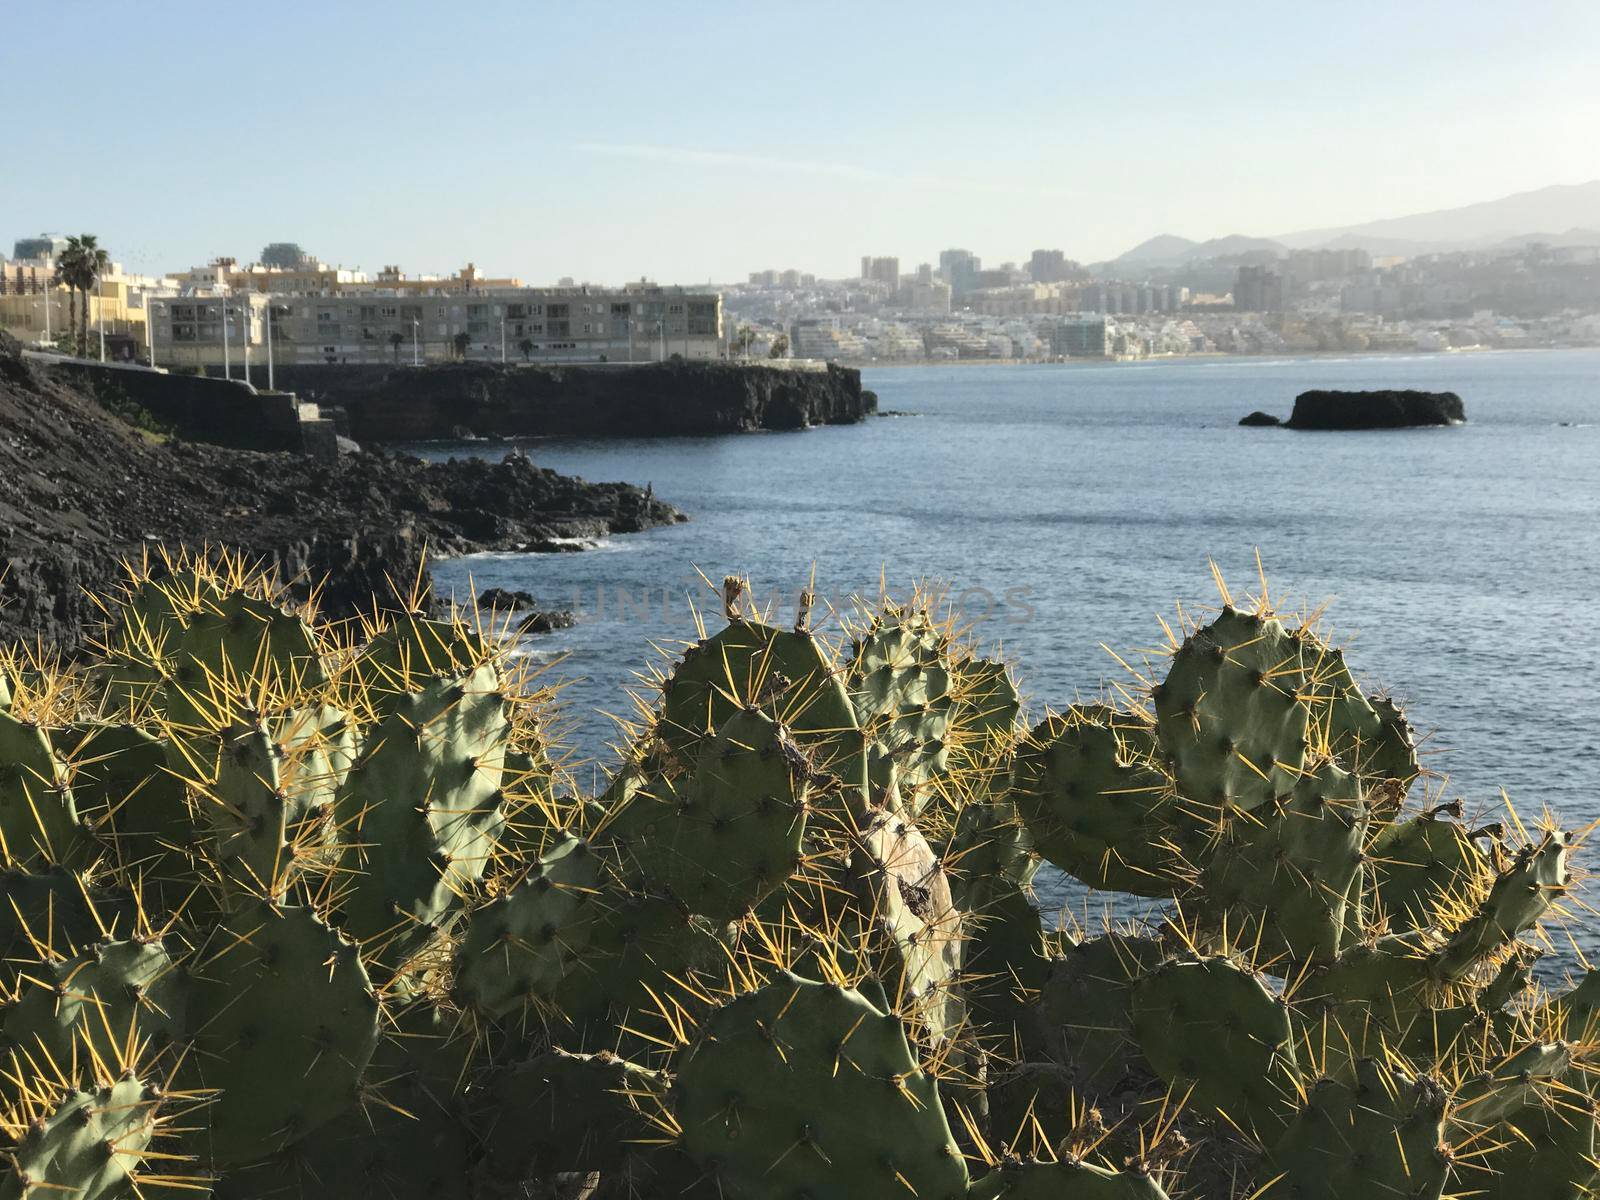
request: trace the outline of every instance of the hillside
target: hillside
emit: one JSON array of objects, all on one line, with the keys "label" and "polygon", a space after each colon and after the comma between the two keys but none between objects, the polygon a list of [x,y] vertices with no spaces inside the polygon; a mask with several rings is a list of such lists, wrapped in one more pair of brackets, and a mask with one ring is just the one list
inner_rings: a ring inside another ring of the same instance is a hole
[{"label": "hillside", "polygon": [[1327,246],[1360,246],[1376,253],[1417,253],[1485,247],[1508,241],[1518,244],[1537,238],[1537,230],[1561,231],[1593,227],[1600,222],[1600,180],[1580,184],[1551,186],[1469,205],[1339,227],[1305,230],[1281,236],[1278,240],[1293,249]]},{"label": "hillside", "polygon": [[490,549],[555,549],[554,539],[628,532],[683,519],[681,513],[627,484],[592,484],[540,468],[520,456],[496,463],[473,459],[434,465],[399,455],[354,454],[326,464],[295,455],[254,453],[175,442],[159,444],[102,409],[94,399],[38,375],[19,357],[15,341],[0,335],[0,639],[45,637],[67,645],[79,640],[94,612],[84,589],[103,589],[119,577],[120,561],[153,541],[194,546],[222,544],[275,561],[304,588],[322,583],[325,608],[342,613],[388,590],[387,579],[414,579],[426,548],[436,555]]}]

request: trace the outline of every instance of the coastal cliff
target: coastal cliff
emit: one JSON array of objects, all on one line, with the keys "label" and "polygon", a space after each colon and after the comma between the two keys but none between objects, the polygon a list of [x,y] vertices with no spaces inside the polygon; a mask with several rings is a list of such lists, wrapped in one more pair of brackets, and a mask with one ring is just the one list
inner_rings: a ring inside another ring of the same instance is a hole
[{"label": "coastal cliff", "polygon": [[833,365],[818,367],[671,361],[637,365],[536,366],[465,363],[421,367],[331,364],[278,367],[275,384],[305,399],[344,410],[349,435],[361,442],[404,442],[474,435],[506,438],[570,435],[597,437],[693,436],[855,423],[876,410],[876,396],[862,389],[859,370]]},{"label": "coastal cliff", "polygon": [[685,519],[675,508],[626,483],[591,483],[542,468],[520,455],[496,463],[471,459],[429,464],[411,457],[361,452],[322,462],[299,454],[250,452],[162,439],[139,430],[105,409],[93,394],[50,372],[32,370],[9,338],[0,337],[0,514],[0,636],[75,645],[96,616],[85,590],[103,591],[120,577],[120,562],[152,545],[226,546],[276,563],[302,592],[319,585],[324,609],[339,616],[416,579],[427,554],[450,555],[481,550],[569,550],[573,540],[632,532]]}]

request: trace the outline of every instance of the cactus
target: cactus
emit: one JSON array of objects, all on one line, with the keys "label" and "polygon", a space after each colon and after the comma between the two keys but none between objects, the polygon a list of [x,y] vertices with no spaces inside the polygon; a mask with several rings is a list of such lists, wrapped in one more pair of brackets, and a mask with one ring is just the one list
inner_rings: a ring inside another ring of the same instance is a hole
[{"label": "cactus", "polygon": [[464,675],[435,679],[419,691],[391,697],[390,714],[368,735],[364,749],[339,790],[335,815],[346,847],[344,866],[354,884],[346,901],[346,929],[392,969],[398,969],[459,911],[463,894],[484,875],[505,822],[502,787],[508,724],[498,671],[486,664]]},{"label": "cactus", "polygon": [[1167,1194],[1149,1174],[1133,1171],[1115,1171],[1082,1161],[1064,1160],[1056,1162],[1011,1162],[1003,1163],[973,1183],[968,1193],[970,1200],[1124,1200],[1167,1200]]},{"label": "cactus", "polygon": [[1353,1084],[1326,1078],[1311,1085],[1305,1103],[1268,1155],[1269,1169],[1282,1177],[1284,1193],[1316,1200],[1344,1200],[1353,1196],[1388,1195],[1438,1199],[1446,1186],[1449,1165],[1442,1151],[1446,1097],[1437,1083],[1425,1077],[1415,1079],[1368,1059],[1359,1063]]},{"label": "cactus", "polygon": [[1185,857],[1199,831],[1199,822],[1186,816],[1166,776],[1151,763],[1157,751],[1150,728],[1104,705],[1073,708],[1063,716],[1052,716],[1034,729],[1018,752],[1014,770],[1014,801],[1041,855],[1091,886],[1162,898],[1177,893],[1190,869]]},{"label": "cactus", "polygon": [[[6,1195],[127,1195],[166,1154],[150,1140],[171,1127],[180,1159],[225,1198],[379,1195],[484,1200],[598,1186],[600,1195],[1164,1196],[1507,1193],[1522,1176],[1541,1194],[1579,1197],[1594,1184],[1595,977],[1551,997],[1531,977],[1547,925],[1570,909],[1572,840],[1552,825],[1464,828],[1457,805],[1408,812],[1416,740],[1397,706],[1362,694],[1343,655],[1310,624],[1232,605],[1175,647],[1166,680],[1123,688],[1118,705],[1077,705],[1018,736],[1019,698],[1006,666],[980,658],[921,602],[868,614],[849,662],[824,635],[751,621],[728,591],[728,625],[684,656],[601,796],[578,789],[549,740],[549,713],[495,632],[460,616],[401,615],[332,628],[287,601],[271,577],[216,555],[141,568],[108,608],[101,653],[63,666],[43,652],[0,656],[0,972]],[[1164,900],[1158,918],[1084,940],[1046,933],[1028,889],[1041,856],[1090,884]],[[131,1091],[126,1127],[103,1106],[115,1089],[157,1077],[169,1090]],[[120,1137],[113,1167],[76,1138],[84,1124]]]},{"label": "cactus", "polygon": [[160,1128],[158,1093],[138,1077],[132,1075],[112,1081],[102,1081],[86,1088],[52,1088],[60,1097],[29,1096],[0,1115],[0,1128],[9,1144],[10,1168],[0,1180],[0,1200],[43,1200],[64,1194],[78,1200],[112,1200],[131,1191],[141,1177],[141,1167]]},{"label": "cactus", "polygon": [[742,708],[753,705],[790,731],[796,742],[807,749],[817,769],[852,776],[863,753],[857,719],[834,662],[817,635],[801,630],[785,631],[731,614],[726,628],[686,650],[682,660],[662,683],[662,702],[655,733],[673,754],[688,755]]},{"label": "cactus", "polygon": [[781,973],[765,986],[731,1001],[708,1017],[697,1039],[679,1055],[672,1094],[673,1118],[683,1149],[698,1162],[714,1185],[730,1197],[789,1196],[803,1190],[814,1198],[908,1194],[940,1200],[964,1196],[968,1183],[966,1167],[952,1139],[934,1080],[919,1066],[899,1021],[853,990]]},{"label": "cactus", "polygon": [[309,909],[256,901],[241,903],[197,954],[189,1000],[194,1049],[184,1062],[197,1088],[218,1090],[202,1126],[188,1138],[200,1160],[225,1168],[267,1157],[320,1127],[357,1104],[359,1083],[378,1043],[381,1010],[358,951]]},{"label": "cactus", "polygon": [[184,1030],[189,988],[180,969],[159,941],[102,942],[65,960],[46,960],[21,968],[16,990],[4,1014],[3,1030],[14,1065],[43,1073],[54,1064],[69,1064],[76,1053],[86,1055],[93,1061],[115,1063],[131,1037],[142,1038],[150,1048],[159,1048],[180,1039]]},{"label": "cactus", "polygon": [[607,867],[584,841],[567,836],[531,867],[526,878],[470,913],[463,941],[455,956],[458,993],[467,1005],[494,1018],[504,1016],[522,1007],[551,999],[560,981],[580,966],[602,907],[614,901]]},{"label": "cactus", "polygon": [[630,790],[626,809],[609,814],[606,825],[610,838],[625,838],[629,860],[640,872],[646,887],[663,890],[712,920],[731,920],[752,908],[786,880],[799,864],[806,825],[807,765],[784,728],[759,711],[745,711],[732,715],[701,748],[690,775],[675,786],[666,779]]}]

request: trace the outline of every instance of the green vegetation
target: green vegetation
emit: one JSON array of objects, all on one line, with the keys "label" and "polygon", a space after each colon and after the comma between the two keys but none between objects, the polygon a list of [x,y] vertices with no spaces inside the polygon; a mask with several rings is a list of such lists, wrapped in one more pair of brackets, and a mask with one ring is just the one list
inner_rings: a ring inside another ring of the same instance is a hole
[{"label": "green vegetation", "polygon": [[[748,612],[740,580],[725,583],[722,626],[656,669],[613,775],[589,792],[551,739],[553,696],[519,671],[499,630],[421,615],[422,596],[361,622],[333,625],[290,603],[270,575],[219,555],[144,563],[109,597],[96,653],[70,664],[22,650],[0,659],[0,1030],[0,1199],[142,1195],[177,1186],[233,1197],[629,1196],[1026,1198],[1588,1196],[1596,1180],[1593,1068],[1600,976],[1548,993],[1529,971],[1570,902],[1572,839],[1551,820],[1470,829],[1431,796],[1404,713],[1362,689],[1314,619],[1228,599],[1208,621],[1183,617],[1113,696],[1026,724],[1007,666],[979,655],[925,597],[862,606],[839,645],[807,625],[779,629]],[[1149,923],[1098,931],[1045,929],[1028,890],[1041,858],[1093,885],[1163,901]]]},{"label": "green vegetation", "polygon": [[99,246],[95,234],[69,236],[67,246],[56,259],[56,281],[78,295],[79,303],[76,312],[69,298],[69,334],[75,337],[75,353],[80,356],[87,354],[89,327],[89,296],[97,286],[100,276],[111,266],[108,252]]}]

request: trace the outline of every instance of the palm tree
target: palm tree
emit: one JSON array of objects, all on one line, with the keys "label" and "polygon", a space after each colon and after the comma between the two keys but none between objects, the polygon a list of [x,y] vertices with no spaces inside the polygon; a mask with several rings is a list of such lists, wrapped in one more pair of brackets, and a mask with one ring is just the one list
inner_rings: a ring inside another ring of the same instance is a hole
[{"label": "palm tree", "polygon": [[[74,295],[80,285],[84,264],[84,249],[78,236],[70,236],[67,240],[67,245],[55,259],[56,267],[53,283],[65,286],[69,291],[68,320],[68,332],[77,353],[82,354],[82,340],[77,333],[77,312]],[[51,299],[47,291],[46,304]]]},{"label": "palm tree", "polygon": [[399,332],[391,332],[388,339],[391,345],[394,357],[395,365],[398,365],[400,349],[405,337]]},{"label": "palm tree", "polygon": [[465,360],[468,348],[470,344],[470,334],[464,331],[455,334],[452,339],[457,356],[463,360]]},{"label": "palm tree", "polygon": [[535,343],[529,338],[525,337],[518,342],[518,348],[523,355],[526,362],[530,360],[531,354],[535,347]]},{"label": "palm tree", "polygon": [[[108,252],[98,244],[96,235],[84,234],[79,237],[80,248],[82,255],[81,286],[82,339],[87,349],[90,292],[96,289],[101,276],[108,271],[111,265]],[[103,327],[103,309],[100,315]]]}]

